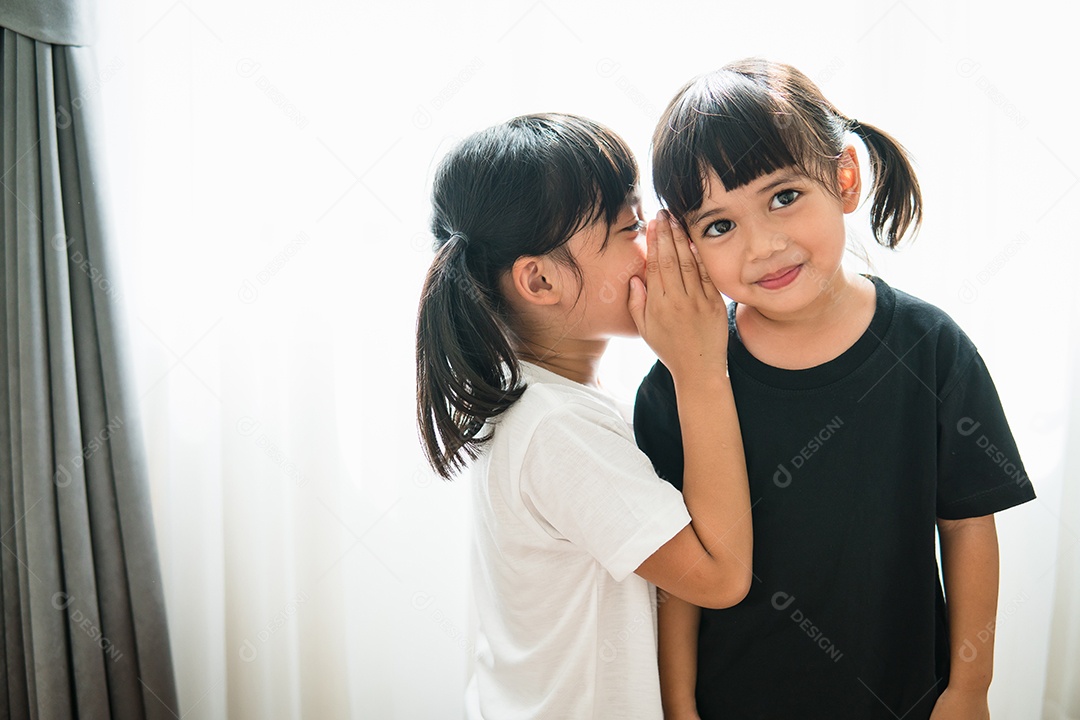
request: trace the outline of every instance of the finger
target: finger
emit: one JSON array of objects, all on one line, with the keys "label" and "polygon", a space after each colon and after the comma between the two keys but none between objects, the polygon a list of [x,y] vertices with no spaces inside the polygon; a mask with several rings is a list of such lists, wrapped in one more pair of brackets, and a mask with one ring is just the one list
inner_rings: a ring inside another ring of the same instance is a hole
[{"label": "finger", "polygon": [[633,320],[641,336],[645,338],[646,332],[646,317],[645,308],[647,297],[647,291],[645,286],[641,279],[633,275],[630,279],[630,286],[628,302],[628,307]]},{"label": "finger", "polygon": [[707,268],[701,258],[700,254],[695,246],[691,245],[692,252],[697,263],[702,287],[706,297],[712,298],[719,297],[720,293],[712,281]]},{"label": "finger", "polygon": [[659,270],[665,292],[668,292],[685,289],[679,256],[675,246],[670,218],[670,214],[666,210],[658,214],[657,223],[657,253]]},{"label": "finger", "polygon": [[647,250],[646,257],[646,267],[645,280],[647,288],[654,288],[658,293],[663,293],[663,282],[661,276],[658,254],[657,231],[658,222],[654,220],[650,220],[647,224],[646,233]]},{"label": "finger", "polygon": [[684,287],[688,293],[703,292],[699,264],[690,247],[689,238],[679,223],[668,212],[668,226],[672,239],[672,243],[677,255],[680,272]]}]

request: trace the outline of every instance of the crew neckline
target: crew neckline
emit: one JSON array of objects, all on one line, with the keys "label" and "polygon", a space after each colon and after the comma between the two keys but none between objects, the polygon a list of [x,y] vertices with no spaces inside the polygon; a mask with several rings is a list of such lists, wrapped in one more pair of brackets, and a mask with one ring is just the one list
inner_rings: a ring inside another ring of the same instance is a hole
[{"label": "crew neckline", "polygon": [[874,314],[868,327],[854,344],[838,356],[817,366],[803,369],[783,369],[765,363],[752,355],[742,342],[736,323],[736,311],[737,303],[733,301],[728,307],[729,331],[729,358],[733,364],[764,385],[789,390],[806,390],[818,388],[837,382],[851,375],[878,350],[891,325],[895,306],[895,291],[881,278],[870,275],[862,275],[874,283],[876,291],[876,302]]}]

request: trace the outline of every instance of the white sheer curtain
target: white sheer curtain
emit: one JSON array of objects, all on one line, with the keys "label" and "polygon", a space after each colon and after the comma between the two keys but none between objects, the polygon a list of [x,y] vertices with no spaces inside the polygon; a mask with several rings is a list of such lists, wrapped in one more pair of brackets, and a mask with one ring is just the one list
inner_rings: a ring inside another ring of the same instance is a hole
[{"label": "white sheer curtain", "polygon": [[[1002,582],[992,703],[995,719],[1035,717],[1053,718],[1078,717],[1080,500],[1076,486],[1079,395],[1072,385],[1080,346],[1074,223],[1080,157],[1074,142],[1076,50],[1069,24],[1045,1],[1004,14],[970,2],[770,3],[766,13],[749,3],[494,3],[210,2],[206,0],[111,0],[100,55],[114,178],[121,192],[124,265],[179,688],[185,718],[457,718],[470,650],[468,639],[465,482],[438,482],[423,466],[413,427],[412,336],[416,301],[429,254],[427,195],[433,163],[457,137],[523,112],[560,109],[592,116],[617,128],[645,161],[652,125],[683,80],[751,53],[791,62],[808,73],[844,112],[891,131],[915,153],[927,202],[926,224],[918,241],[896,255],[870,248],[875,273],[948,311],[978,344],[997,382],[1040,500],[1000,515]],[[612,347],[608,382],[630,393],[651,359],[639,342]],[[866,238],[866,212],[851,220],[852,236]]]},{"label": "white sheer curtain", "polygon": [[[1054,595],[1049,648],[1049,658],[1043,715],[1044,720],[1070,720],[1080,717],[1080,550],[1080,484],[1076,481],[1080,473],[1080,382],[1073,381],[1069,403],[1072,411],[1068,417],[1064,466],[1065,486],[1062,495],[1060,514],[1061,519],[1056,561],[1056,590]],[[1076,358],[1080,355],[1080,312],[1074,307],[1071,317],[1071,357],[1074,374],[1077,366]]]}]

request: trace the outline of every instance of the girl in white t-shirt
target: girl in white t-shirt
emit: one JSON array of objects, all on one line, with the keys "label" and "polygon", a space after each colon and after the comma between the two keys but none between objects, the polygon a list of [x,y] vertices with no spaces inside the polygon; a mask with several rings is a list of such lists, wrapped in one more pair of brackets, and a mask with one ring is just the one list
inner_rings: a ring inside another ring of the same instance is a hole
[{"label": "girl in white t-shirt", "polygon": [[[745,596],[751,580],[752,536],[749,496],[740,434],[727,372],[726,306],[678,226],[666,214],[648,224],[647,251],[642,247],[637,165],[623,141],[607,128],[577,116],[547,114],[520,117],[468,137],[441,162],[434,182],[432,230],[438,247],[423,290],[417,326],[418,418],[425,450],[433,467],[447,479],[473,460],[473,590],[478,611],[475,671],[465,698],[469,718],[661,718],[653,586],[695,604],[715,608],[733,606]],[[675,380],[686,461],[683,494],[658,477],[637,446],[625,415],[600,385],[596,371],[610,337],[641,334],[671,371]]]}]

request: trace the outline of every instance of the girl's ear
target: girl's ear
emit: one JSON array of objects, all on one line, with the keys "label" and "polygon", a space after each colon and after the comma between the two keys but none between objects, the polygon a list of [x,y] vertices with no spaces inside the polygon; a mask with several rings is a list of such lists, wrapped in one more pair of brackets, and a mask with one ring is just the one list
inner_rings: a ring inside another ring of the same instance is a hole
[{"label": "girl's ear", "polygon": [[838,180],[843,210],[844,214],[853,212],[858,206],[861,190],[861,175],[857,156],[854,146],[848,144],[843,150],[839,159]]},{"label": "girl's ear", "polygon": [[524,256],[517,259],[510,271],[510,284],[515,295],[521,300],[530,305],[553,305],[558,303],[560,299],[559,272],[550,258],[543,256]]}]

